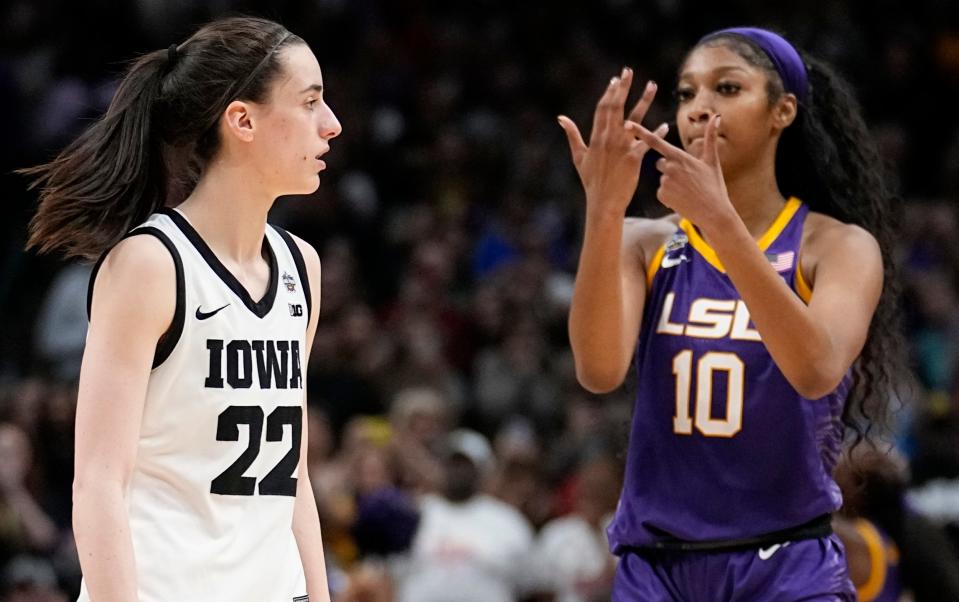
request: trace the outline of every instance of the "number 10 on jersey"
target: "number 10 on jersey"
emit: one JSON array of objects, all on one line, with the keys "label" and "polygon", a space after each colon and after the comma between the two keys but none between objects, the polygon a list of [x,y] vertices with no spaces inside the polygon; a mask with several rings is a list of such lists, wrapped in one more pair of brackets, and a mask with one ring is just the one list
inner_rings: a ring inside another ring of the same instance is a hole
[{"label": "number 10 on jersey", "polygon": [[[696,363],[695,396],[695,409],[693,415],[690,406],[691,391],[693,384],[693,351],[688,349],[680,352],[673,358],[672,366],[676,388],[675,393],[676,411],[673,421],[674,433],[681,435],[692,435],[694,426],[703,436],[730,438],[734,436],[741,430],[744,401],[744,363],[736,354],[725,352],[705,352]],[[713,376],[719,370],[727,373],[726,401],[724,417],[718,418],[712,416],[713,388]]]}]

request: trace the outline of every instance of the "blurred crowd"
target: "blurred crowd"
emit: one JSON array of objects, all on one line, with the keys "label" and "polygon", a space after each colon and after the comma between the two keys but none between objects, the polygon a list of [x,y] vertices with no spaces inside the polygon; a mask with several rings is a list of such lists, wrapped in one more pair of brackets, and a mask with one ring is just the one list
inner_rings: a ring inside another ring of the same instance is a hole
[{"label": "blurred crowd", "polygon": [[[70,529],[74,404],[86,319],[84,306],[89,266],[22,251],[36,197],[11,170],[48,159],[107,106],[125,59],[183,40],[198,23],[235,11],[277,18],[310,43],[323,66],[327,99],[345,128],[334,142],[320,189],[312,196],[280,199],[271,218],[316,246],[323,261],[321,318],[308,369],[310,468],[321,516],[332,587],[337,602],[553,600],[567,602],[608,600],[614,566],[602,531],[618,500],[634,384],[606,396],[588,395],[575,381],[565,322],[578,252],[584,202],[556,116],[562,112],[588,128],[594,101],[623,63],[669,90],[682,55],[702,34],[722,26],[756,24],[777,28],[806,50],[830,61],[853,82],[901,195],[897,213],[905,322],[917,386],[903,391],[890,436],[896,452],[873,458],[866,473],[856,472],[846,514],[878,525],[901,550],[904,590],[929,601],[959,580],[949,547],[959,544],[959,147],[959,10],[946,0],[811,1],[788,7],[741,0],[708,12],[688,0],[602,0],[570,6],[541,2],[387,0],[145,0],[107,1],[11,0],[0,6],[0,114],[7,117],[0,145],[0,418],[0,600],[50,602],[70,599],[78,589],[79,569]],[[648,183],[641,185],[631,215],[661,215]],[[674,102],[665,92],[652,109],[651,123],[669,120]],[[908,535],[934,533],[911,543]]]}]

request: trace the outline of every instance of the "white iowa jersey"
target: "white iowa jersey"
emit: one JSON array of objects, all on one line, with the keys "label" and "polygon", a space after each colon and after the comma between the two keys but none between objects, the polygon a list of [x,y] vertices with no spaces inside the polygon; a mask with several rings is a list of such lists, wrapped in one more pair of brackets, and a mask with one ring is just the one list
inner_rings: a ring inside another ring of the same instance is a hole
[{"label": "white iowa jersey", "polygon": [[[310,310],[309,284],[302,257],[289,235],[268,225],[264,242],[271,273],[267,294],[256,302],[218,260],[180,212],[164,209],[130,234],[157,236],[172,253],[177,269],[177,299],[174,323],[159,343],[147,391],[135,466],[129,490],[129,516],[137,569],[140,602],[292,602],[306,599],[304,574],[291,528],[296,488],[304,410],[305,337]],[[90,600],[85,585],[78,600]]]}]

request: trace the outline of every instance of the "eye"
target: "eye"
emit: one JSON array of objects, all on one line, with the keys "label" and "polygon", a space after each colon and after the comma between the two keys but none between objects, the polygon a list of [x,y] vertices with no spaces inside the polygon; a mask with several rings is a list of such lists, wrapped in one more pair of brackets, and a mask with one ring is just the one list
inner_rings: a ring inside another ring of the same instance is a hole
[{"label": "eye", "polygon": [[311,110],[313,109],[316,102],[318,102],[318,99],[308,99],[306,103],[309,109]]},{"label": "eye", "polygon": [[694,93],[692,88],[686,87],[680,87],[675,90],[673,94],[674,98],[681,104],[690,100],[694,97]]},{"label": "eye", "polygon": [[732,95],[738,93],[741,89],[741,85],[734,82],[722,81],[717,85],[716,89],[720,94],[727,95]]}]

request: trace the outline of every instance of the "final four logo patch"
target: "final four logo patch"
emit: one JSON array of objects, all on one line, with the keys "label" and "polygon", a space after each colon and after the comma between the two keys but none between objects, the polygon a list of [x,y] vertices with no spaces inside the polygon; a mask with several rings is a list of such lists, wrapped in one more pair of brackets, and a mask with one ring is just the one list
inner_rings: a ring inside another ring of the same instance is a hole
[{"label": "final four logo patch", "polygon": [[284,271],[282,278],[287,290],[292,293],[296,291],[296,282],[293,276],[288,273]]},{"label": "final four logo patch", "polygon": [[686,234],[682,232],[676,232],[667,243],[665,247],[665,252],[670,253],[686,246],[689,240]]},{"label": "final four logo patch", "polygon": [[678,232],[665,244],[664,253],[661,264],[661,268],[669,268],[674,267],[680,264],[684,261],[689,261],[689,257],[684,253],[689,241],[686,234],[682,232]]}]

